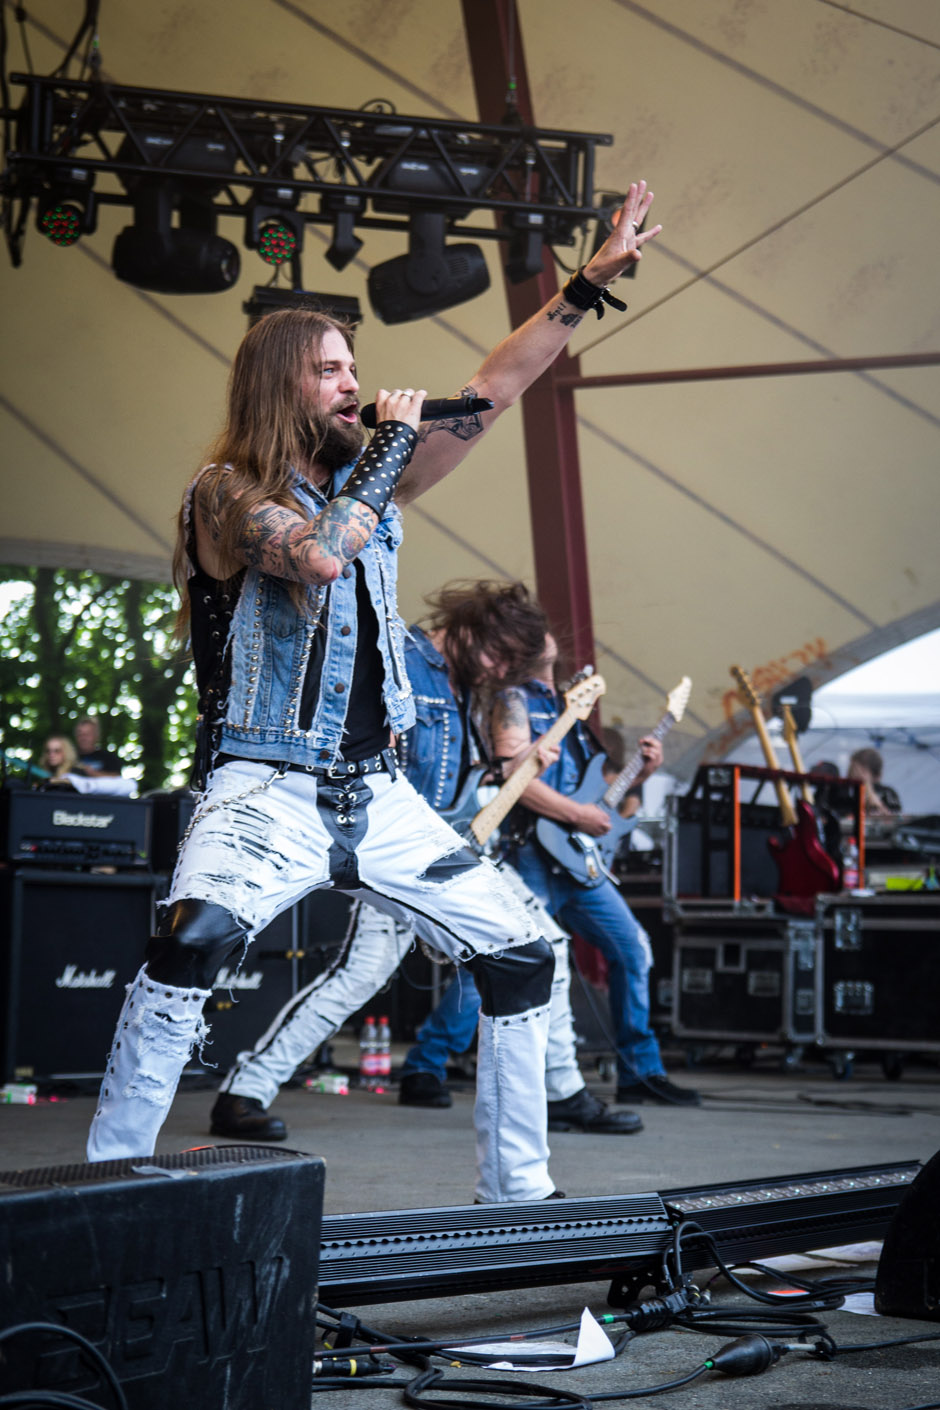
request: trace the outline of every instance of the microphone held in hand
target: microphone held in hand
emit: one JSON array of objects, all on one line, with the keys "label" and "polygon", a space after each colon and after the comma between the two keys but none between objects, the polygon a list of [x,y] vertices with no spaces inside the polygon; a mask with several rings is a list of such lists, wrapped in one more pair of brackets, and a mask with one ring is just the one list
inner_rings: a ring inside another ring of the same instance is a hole
[{"label": "microphone held in hand", "polygon": [[[484,411],[493,409],[494,403],[491,399],[474,396],[438,399],[425,399],[420,416],[422,421],[469,417]],[[363,406],[360,413],[362,424],[369,429],[375,429],[377,422],[377,406],[373,403]]]}]

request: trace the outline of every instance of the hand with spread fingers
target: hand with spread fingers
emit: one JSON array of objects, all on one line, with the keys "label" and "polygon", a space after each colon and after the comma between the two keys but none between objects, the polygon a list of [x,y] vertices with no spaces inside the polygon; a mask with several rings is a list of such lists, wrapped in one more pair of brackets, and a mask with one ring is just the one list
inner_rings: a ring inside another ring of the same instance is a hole
[{"label": "hand with spread fingers", "polygon": [[623,273],[633,263],[641,259],[643,247],[661,232],[662,226],[658,224],[647,230],[639,230],[646,218],[654,198],[645,181],[632,182],[621,209],[613,218],[614,228],[603,245],[584,267],[583,274],[592,284],[605,285]]}]

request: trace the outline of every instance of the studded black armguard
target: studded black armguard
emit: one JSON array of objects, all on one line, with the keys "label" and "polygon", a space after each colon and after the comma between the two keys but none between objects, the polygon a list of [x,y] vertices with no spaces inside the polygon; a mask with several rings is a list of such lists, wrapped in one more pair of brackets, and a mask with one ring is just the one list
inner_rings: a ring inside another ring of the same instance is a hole
[{"label": "studded black armguard", "polygon": [[417,443],[417,433],[404,422],[389,420],[380,422],[373,438],[354,470],[339,492],[339,496],[357,499],[370,507],[381,518],[404,469],[409,462]]}]

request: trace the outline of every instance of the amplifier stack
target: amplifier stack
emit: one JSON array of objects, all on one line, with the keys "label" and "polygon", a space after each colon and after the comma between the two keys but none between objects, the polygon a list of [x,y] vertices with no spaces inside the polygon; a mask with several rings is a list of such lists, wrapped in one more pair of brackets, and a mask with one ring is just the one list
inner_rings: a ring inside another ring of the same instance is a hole
[{"label": "amplifier stack", "polygon": [[[192,815],[192,797],[182,792],[135,799],[68,792],[1,790],[0,801],[0,1082],[96,1079],[102,1076],[125,988],[140,968],[147,938],[154,932],[157,904],[167,893],[177,847]],[[203,1065],[220,1078],[239,1052],[251,1046],[285,1003],[327,965],[345,937],[351,903],[345,895],[327,891],[308,896],[260,932],[240,967],[234,962],[220,972],[206,1010],[211,1030]]]}]

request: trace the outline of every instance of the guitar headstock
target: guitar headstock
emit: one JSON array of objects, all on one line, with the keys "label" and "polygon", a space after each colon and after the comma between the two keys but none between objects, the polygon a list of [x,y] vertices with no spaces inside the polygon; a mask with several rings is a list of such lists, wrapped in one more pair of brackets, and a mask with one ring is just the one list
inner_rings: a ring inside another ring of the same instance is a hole
[{"label": "guitar headstock", "polygon": [[761,711],[760,700],[747,672],[738,666],[731,666],[730,671],[738,686],[739,692],[745,704],[752,710]]},{"label": "guitar headstock", "polygon": [[580,719],[584,720],[588,718],[597,700],[605,693],[606,683],[601,675],[593,674],[582,680],[577,680],[564,694],[565,705]]},{"label": "guitar headstock", "polygon": [[691,679],[687,676],[683,676],[679,683],[667,697],[667,709],[676,723],[680,722],[683,716],[690,697],[692,685]]},{"label": "guitar headstock", "polygon": [[798,732],[794,716],[790,705],[784,702],[781,706],[784,739],[790,748],[797,742]]}]

